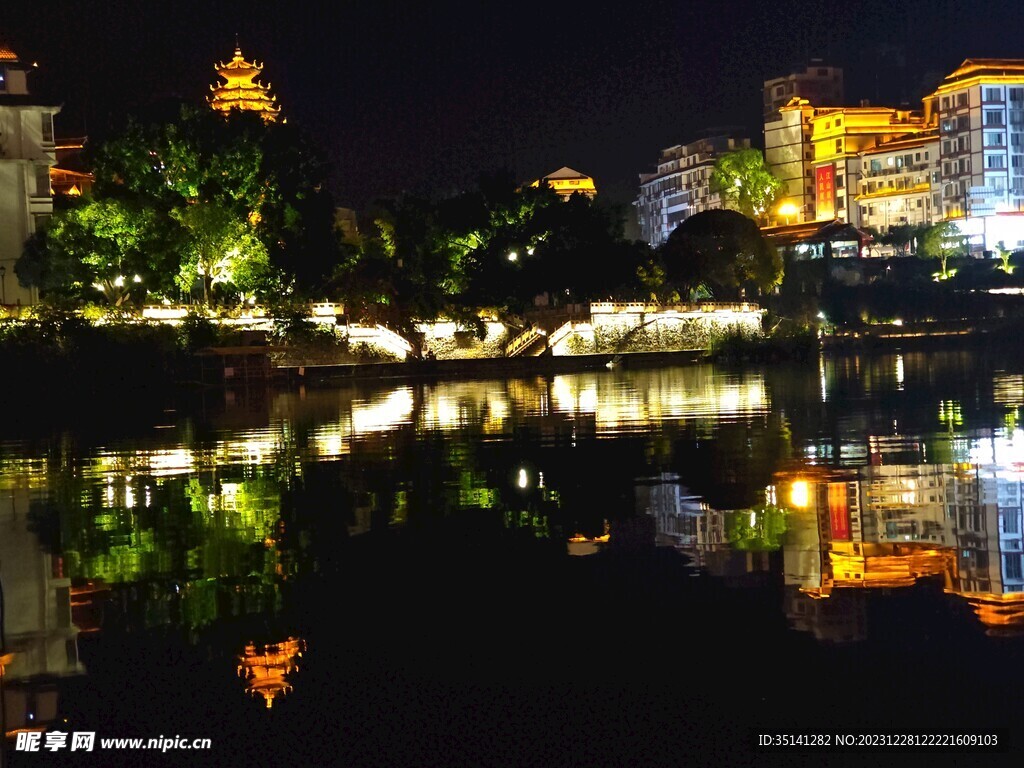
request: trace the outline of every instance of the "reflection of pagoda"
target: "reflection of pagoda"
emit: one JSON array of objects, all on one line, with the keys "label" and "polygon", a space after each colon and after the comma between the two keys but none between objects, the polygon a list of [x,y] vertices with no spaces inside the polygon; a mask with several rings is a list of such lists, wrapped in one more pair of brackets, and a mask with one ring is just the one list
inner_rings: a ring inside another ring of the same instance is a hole
[{"label": "reflection of pagoda", "polygon": [[212,96],[207,99],[212,108],[227,115],[232,109],[259,112],[265,121],[276,120],[281,108],[275,104],[276,97],[269,94],[270,86],[254,80],[262,71],[263,65],[245,61],[237,44],[231,62],[216,64],[216,72],[227,82],[211,85]]},{"label": "reflection of pagoda", "polygon": [[249,693],[262,696],[265,700],[267,708],[272,708],[274,697],[288,693],[293,689],[286,676],[299,669],[295,659],[300,657],[305,643],[299,638],[289,638],[281,643],[265,645],[260,652],[252,642],[246,646],[243,655],[239,657],[238,674],[246,678],[246,688]]}]

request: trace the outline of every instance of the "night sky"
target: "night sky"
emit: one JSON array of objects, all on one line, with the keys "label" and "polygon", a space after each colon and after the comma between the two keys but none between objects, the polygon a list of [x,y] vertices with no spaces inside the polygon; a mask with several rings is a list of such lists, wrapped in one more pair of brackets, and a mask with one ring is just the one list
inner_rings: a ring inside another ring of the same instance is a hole
[{"label": "night sky", "polygon": [[271,84],[287,117],[312,132],[331,156],[336,203],[360,209],[375,198],[407,193],[443,195],[473,186],[480,172],[508,168],[524,182],[567,165],[593,176],[604,198],[626,203],[636,195],[638,173],[651,170],[661,148],[691,140],[703,128],[730,125],[745,126],[756,146],[761,142],[761,83],[814,56],[845,68],[847,103],[864,100],[896,107],[904,99],[916,108],[925,89],[967,57],[1024,57],[1024,4],[1017,0],[866,0],[843,5],[781,0],[767,2],[638,0],[617,5],[526,0],[513,4],[437,2],[413,4],[385,0],[318,3],[249,0],[245,3],[131,0],[50,0],[2,4],[0,34],[25,60],[40,63],[29,84],[35,93],[65,106],[57,121],[58,134],[102,136],[112,119],[155,100],[178,97],[201,103],[215,79],[213,62],[231,59],[237,32],[244,55],[265,62],[263,80]]}]

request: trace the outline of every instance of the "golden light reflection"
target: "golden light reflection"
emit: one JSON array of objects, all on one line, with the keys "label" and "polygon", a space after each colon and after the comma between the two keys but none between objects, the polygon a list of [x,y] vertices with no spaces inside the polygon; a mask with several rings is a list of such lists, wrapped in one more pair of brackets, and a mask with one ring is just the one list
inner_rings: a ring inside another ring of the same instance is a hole
[{"label": "golden light reflection", "polygon": [[272,707],[276,697],[290,692],[293,688],[287,677],[299,669],[296,659],[300,658],[305,648],[305,642],[299,638],[290,637],[281,643],[264,645],[259,651],[252,642],[246,646],[242,655],[238,657],[238,675],[246,679],[246,692],[254,696],[262,696],[268,709]]},{"label": "golden light reflection", "polygon": [[367,402],[355,402],[352,407],[352,430],[356,434],[385,431],[398,426],[411,423],[414,407],[412,388],[404,387],[387,393],[383,398]]},{"label": "golden light reflection", "polygon": [[800,509],[804,509],[808,507],[810,500],[809,486],[807,482],[799,479],[792,484],[790,494],[790,502],[792,506]]}]

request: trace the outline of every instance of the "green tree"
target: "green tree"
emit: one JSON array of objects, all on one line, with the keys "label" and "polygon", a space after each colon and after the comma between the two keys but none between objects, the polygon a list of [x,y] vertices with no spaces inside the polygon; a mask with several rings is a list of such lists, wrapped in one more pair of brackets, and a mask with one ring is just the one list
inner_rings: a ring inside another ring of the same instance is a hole
[{"label": "green tree", "polygon": [[255,115],[236,111],[226,118],[209,110],[183,108],[175,121],[145,125],[132,121],[119,135],[100,146],[95,159],[97,195],[137,196],[163,212],[197,203],[213,204],[250,224],[266,250],[273,268],[295,280],[299,288],[309,292],[324,279],[338,259],[333,227],[334,205],[327,188],[328,168],[322,154],[296,126],[286,123],[265,123]]},{"label": "green tree", "polygon": [[185,233],[185,245],[177,279],[179,286],[189,292],[197,281],[201,281],[204,303],[210,304],[214,286],[220,284],[232,286],[242,294],[242,299],[267,286],[272,272],[269,262],[267,250],[247,220],[240,219],[229,210],[212,203],[195,203],[172,211],[172,215],[182,226]]},{"label": "green tree", "polygon": [[176,228],[157,210],[133,199],[109,198],[84,198],[72,207],[55,211],[46,230],[29,241],[15,270],[23,283],[37,286],[43,291],[84,298],[94,289],[100,290],[112,305],[121,306],[130,299],[140,299],[145,290],[162,291],[170,287],[175,265]]},{"label": "green tree", "polygon": [[947,279],[950,275],[947,268],[949,258],[962,255],[966,252],[966,239],[954,222],[948,221],[935,224],[923,231],[918,241],[918,254],[924,257],[938,259],[941,265],[940,279]]},{"label": "green tree", "polygon": [[995,251],[997,256],[1001,261],[1000,268],[1007,274],[1011,274],[1014,269],[1010,262],[1013,252],[1005,247],[1005,241],[999,241],[996,245]]},{"label": "green tree", "polygon": [[783,274],[783,258],[765,239],[755,222],[735,211],[725,210],[712,210],[697,214],[687,219],[674,230],[659,251],[668,282],[676,288],[681,296],[692,299],[702,295],[744,297],[747,286],[765,292],[781,282]]},{"label": "green tree", "polygon": [[724,153],[715,160],[710,179],[710,189],[721,196],[726,207],[734,210],[762,224],[767,213],[779,198],[783,189],[783,183],[767,168],[761,150],[747,148]]}]

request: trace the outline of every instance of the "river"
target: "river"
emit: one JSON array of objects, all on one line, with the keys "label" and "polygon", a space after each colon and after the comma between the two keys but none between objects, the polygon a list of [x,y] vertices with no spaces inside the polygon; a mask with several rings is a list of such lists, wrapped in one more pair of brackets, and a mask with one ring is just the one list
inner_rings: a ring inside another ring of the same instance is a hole
[{"label": "river", "polygon": [[[766,749],[765,734],[949,733],[998,740],[998,749],[1024,755],[1024,582],[1022,540],[1024,361],[1011,354],[935,351],[827,356],[810,365],[631,368],[520,379],[355,383],[339,388],[244,392],[60,428],[0,435],[0,582],[3,598],[2,648],[11,653],[1,685],[9,762],[29,766],[62,756],[70,764],[267,765],[396,765],[731,764],[788,757],[789,748]],[[887,756],[913,751],[888,745]]]}]

